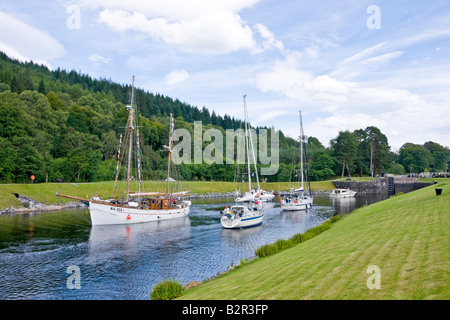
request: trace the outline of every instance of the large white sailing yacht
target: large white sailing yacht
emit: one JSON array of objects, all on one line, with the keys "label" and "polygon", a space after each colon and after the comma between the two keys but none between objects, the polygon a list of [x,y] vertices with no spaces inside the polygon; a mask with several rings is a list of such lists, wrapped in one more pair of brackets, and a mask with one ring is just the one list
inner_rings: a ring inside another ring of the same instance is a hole
[{"label": "large white sailing yacht", "polygon": [[250,153],[252,155],[255,171],[254,173],[258,182],[258,174],[254,152],[252,138],[249,129],[248,113],[246,103],[246,95],[243,95],[244,112],[245,122],[245,140],[247,159],[247,163],[248,185],[249,191],[245,193],[243,197],[235,199],[235,201],[240,203],[225,209],[221,214],[221,223],[224,229],[234,229],[251,227],[259,225],[263,222],[264,212],[261,201],[255,200],[256,192],[252,189],[250,157]]},{"label": "large white sailing yacht", "polygon": [[[114,188],[114,197],[104,200],[97,196],[87,199],[64,195],[57,193],[57,196],[80,200],[88,203],[91,220],[92,225],[108,225],[138,223],[178,218],[187,216],[189,213],[191,202],[186,200],[181,200],[177,203],[177,198],[187,195],[187,191],[183,192],[173,193],[169,192],[170,169],[172,146],[172,137],[174,124],[172,114],[170,116],[169,143],[167,147],[169,155],[168,158],[168,164],[167,185],[165,193],[151,192],[145,192],[141,190],[141,159],[139,135],[139,128],[137,124],[135,113],[136,113],[134,101],[134,75],[133,77],[131,99],[131,103],[127,106],[128,114],[128,118],[124,134],[120,136],[120,141],[117,156],[117,163]],[[116,197],[116,192],[122,158],[126,158],[127,171],[126,178],[126,193],[120,197]],[[137,179],[133,178],[137,176],[138,184],[137,191],[130,191],[130,182]],[[122,149],[122,139],[126,142]],[[134,162],[136,165],[132,172],[132,167]]]}]

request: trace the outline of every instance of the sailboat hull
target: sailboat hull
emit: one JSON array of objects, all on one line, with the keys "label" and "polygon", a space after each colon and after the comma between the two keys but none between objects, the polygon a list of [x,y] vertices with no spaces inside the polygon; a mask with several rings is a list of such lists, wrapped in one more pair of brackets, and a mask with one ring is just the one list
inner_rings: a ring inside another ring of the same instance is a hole
[{"label": "sailboat hull", "polygon": [[188,215],[191,202],[189,201],[184,201],[180,207],[167,209],[168,210],[150,210],[134,208],[116,206],[105,203],[90,202],[89,207],[92,225],[107,225],[126,224],[143,223],[155,221],[180,218]]},{"label": "sailboat hull", "polygon": [[259,213],[251,216],[245,216],[241,218],[230,218],[226,216],[223,216],[221,220],[222,227],[226,229],[236,229],[253,227],[262,224],[264,216],[264,213],[260,212]]},{"label": "sailboat hull", "polygon": [[308,197],[309,198],[292,201],[291,201],[287,203],[285,202],[281,202],[281,206],[282,210],[287,211],[296,211],[305,210],[312,207],[313,201],[313,199]]}]

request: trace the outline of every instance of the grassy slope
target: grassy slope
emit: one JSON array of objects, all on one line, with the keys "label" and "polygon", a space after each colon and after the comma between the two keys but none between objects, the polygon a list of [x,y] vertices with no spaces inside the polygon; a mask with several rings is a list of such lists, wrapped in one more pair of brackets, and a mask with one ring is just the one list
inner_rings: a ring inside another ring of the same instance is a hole
[{"label": "grassy slope", "polygon": [[[269,257],[260,259],[200,286],[187,290],[181,298],[186,299],[356,299],[450,299],[450,249],[449,215],[450,207],[450,182],[442,183],[403,195],[359,209],[335,224],[327,231],[312,239]],[[368,290],[366,283],[370,275],[367,271],[368,265],[378,265],[381,270],[381,289]],[[443,196],[435,196],[435,186],[443,187]]]}]

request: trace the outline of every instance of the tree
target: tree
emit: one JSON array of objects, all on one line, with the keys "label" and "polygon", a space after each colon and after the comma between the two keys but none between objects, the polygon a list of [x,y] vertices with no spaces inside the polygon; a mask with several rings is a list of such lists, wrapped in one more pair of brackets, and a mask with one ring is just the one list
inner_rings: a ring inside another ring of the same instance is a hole
[{"label": "tree", "polygon": [[306,151],[307,159],[313,161],[315,160],[315,156],[316,152],[325,150],[325,148],[323,145],[317,138],[311,136],[307,138],[306,147]]},{"label": "tree", "polygon": [[450,156],[450,151],[449,149],[444,147],[437,143],[431,141],[427,141],[423,146],[425,148],[430,151],[431,154],[433,158],[430,164],[430,167],[431,171],[436,172],[441,172],[446,171],[447,167],[447,162]]},{"label": "tree", "polygon": [[45,85],[43,80],[41,78],[40,84],[39,82],[38,92],[44,95],[46,94],[46,90]]},{"label": "tree", "polygon": [[68,155],[64,164],[65,170],[64,174],[65,176],[65,180],[69,181],[73,180],[80,181],[95,181],[98,175],[96,175],[101,158],[101,154],[99,151],[76,148],[70,151]]},{"label": "tree", "polygon": [[372,126],[365,129],[366,136],[366,140],[369,145],[370,155],[370,171],[372,178],[376,173],[377,171],[380,172],[387,166],[388,157],[390,148],[388,144],[387,137],[376,127]]},{"label": "tree", "polygon": [[17,94],[6,91],[0,94],[0,137],[11,138],[17,136],[25,136],[29,134],[29,129],[23,121],[23,117],[24,115],[21,109],[21,102]]},{"label": "tree", "polygon": [[357,171],[359,171],[360,176],[371,173],[371,162],[370,151],[371,151],[370,147],[370,143],[367,139],[367,135],[366,131],[362,129],[358,129],[353,132],[357,145],[357,154],[355,158],[355,166]]},{"label": "tree", "polygon": [[32,137],[14,137],[12,141],[12,146],[16,149],[17,159],[14,169],[15,182],[29,182],[31,174],[36,176],[36,182],[40,182],[44,181],[45,177],[37,174],[41,170],[42,164],[42,157],[39,153],[34,146],[34,141]]},{"label": "tree", "polygon": [[340,131],[337,137],[329,142],[332,150],[332,155],[335,159],[338,165],[342,164],[342,170],[341,177],[343,178],[345,170],[346,168],[349,177],[351,177],[352,168],[357,154],[357,146],[354,134],[349,131]]},{"label": "tree", "polygon": [[55,92],[51,91],[49,92],[48,92],[46,96],[53,110],[65,110],[65,105],[63,101],[59,99]]},{"label": "tree", "polygon": [[407,172],[412,173],[419,173],[428,170],[433,158],[431,152],[423,146],[416,144],[410,143],[406,143],[400,148],[399,155],[399,161],[403,166]]},{"label": "tree", "polygon": [[322,180],[326,180],[334,175],[333,169],[335,165],[335,162],[331,156],[324,150],[319,150],[314,155],[315,161],[310,164],[310,168],[309,175],[312,181]]},{"label": "tree", "polygon": [[353,134],[354,134],[357,146],[357,154],[355,160],[355,165],[361,176],[365,173],[370,174],[372,177],[384,170],[388,166],[389,160],[389,153],[390,147],[388,144],[387,137],[376,127],[370,126],[363,130],[359,129],[354,131]]},{"label": "tree", "polygon": [[17,93],[21,93],[23,89],[22,88],[19,81],[16,76],[13,76],[12,80],[11,81],[11,92]]},{"label": "tree", "polygon": [[84,107],[76,105],[73,105],[69,110],[69,117],[66,123],[78,131],[85,133],[90,133],[91,122],[92,118],[98,114],[88,107]]},{"label": "tree", "polygon": [[2,182],[9,183],[14,181],[15,177],[14,173],[17,160],[17,151],[13,147],[11,142],[4,138],[0,137],[0,181]]},{"label": "tree", "polygon": [[402,164],[397,163],[393,161],[390,165],[388,169],[387,168],[387,172],[398,175],[402,175],[406,174],[406,172]]}]

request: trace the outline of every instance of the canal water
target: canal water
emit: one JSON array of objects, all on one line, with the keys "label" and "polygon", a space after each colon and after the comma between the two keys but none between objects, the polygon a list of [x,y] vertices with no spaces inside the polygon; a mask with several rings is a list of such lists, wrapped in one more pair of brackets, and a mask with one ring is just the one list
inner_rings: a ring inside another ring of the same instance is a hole
[{"label": "canal water", "polygon": [[[216,275],[232,264],[239,264],[239,260],[254,257],[254,248],[281,239],[285,239],[318,225],[336,214],[346,214],[361,206],[382,200],[378,198],[359,197],[351,199],[334,200],[326,196],[315,196],[313,207],[307,211],[291,212],[282,211],[278,201],[266,204],[264,224],[253,228],[238,230],[222,229],[219,211],[232,204],[232,199],[193,199],[189,217],[166,221],[152,222],[143,224],[110,226],[91,226],[89,218],[89,211],[84,209],[0,216],[0,299],[39,299],[66,300],[70,299],[121,300],[141,300],[148,299],[153,286],[163,279],[174,279],[184,284],[194,280],[202,281]],[[73,278],[79,275],[79,290],[75,285]]]}]

